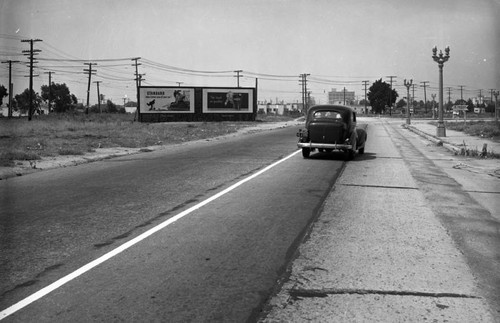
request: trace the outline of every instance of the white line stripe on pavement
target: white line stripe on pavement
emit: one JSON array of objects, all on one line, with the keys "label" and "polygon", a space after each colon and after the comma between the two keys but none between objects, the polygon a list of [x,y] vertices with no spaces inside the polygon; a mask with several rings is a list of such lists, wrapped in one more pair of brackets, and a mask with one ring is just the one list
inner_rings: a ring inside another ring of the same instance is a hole
[{"label": "white line stripe on pavement", "polygon": [[111,251],[89,263],[29,296],[15,304],[0,312],[0,320],[1,320],[27,306],[83,274],[136,244],[155,233],[171,224],[198,209],[217,199],[247,182],[253,179],[274,167],[292,157],[302,150],[298,150],[293,153],[283,158],[252,175],[236,183],[224,190],[165,221]]}]

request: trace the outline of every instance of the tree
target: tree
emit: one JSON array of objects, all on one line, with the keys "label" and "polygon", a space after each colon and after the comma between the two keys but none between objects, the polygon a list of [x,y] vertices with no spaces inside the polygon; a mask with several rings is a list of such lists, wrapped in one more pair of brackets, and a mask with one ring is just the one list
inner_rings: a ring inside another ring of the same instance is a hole
[{"label": "tree", "polygon": [[3,98],[7,96],[8,94],[8,92],[6,88],[4,87],[6,86],[0,85],[0,107],[3,103]]},{"label": "tree", "polygon": [[491,102],[489,102],[486,107],[485,112],[488,112],[493,114],[495,111],[495,104]]},{"label": "tree", "polygon": [[369,101],[364,99],[362,99],[359,101],[359,105],[365,105],[365,101],[366,101],[366,104],[369,105],[370,105]]},{"label": "tree", "polygon": [[407,104],[405,100],[403,99],[401,99],[397,102],[396,107],[396,108],[400,109],[404,108]]},{"label": "tree", "polygon": [[469,99],[467,102],[467,106],[468,112],[474,112],[474,104],[472,100],[473,99]]},{"label": "tree", "polygon": [[[62,84],[52,83],[50,95],[51,102],[53,102],[55,112],[64,112],[72,109],[77,102],[77,99],[75,95],[71,94],[69,88],[64,83]],[[41,88],[42,93],[41,95],[42,99],[48,102],[49,98],[49,86],[44,84]]]},{"label": "tree", "polygon": [[129,101],[123,106],[128,107],[137,107],[137,102],[133,101]]},{"label": "tree", "polygon": [[[17,103],[17,106],[23,114],[27,112],[29,110],[30,104],[29,100],[30,98],[30,93],[29,89],[25,89],[24,92],[15,96],[15,99]],[[41,102],[42,104],[42,99],[39,94],[32,90],[33,108],[33,112],[34,112],[39,109]]]},{"label": "tree", "polygon": [[380,113],[384,112],[387,106],[391,106],[396,102],[398,95],[397,91],[393,89],[391,94],[391,88],[389,84],[381,81],[383,80],[381,79],[374,82],[370,88],[367,96],[371,106],[374,113]]},{"label": "tree", "polygon": [[110,113],[116,113],[118,112],[118,108],[117,107],[111,100],[107,100],[107,112]]}]

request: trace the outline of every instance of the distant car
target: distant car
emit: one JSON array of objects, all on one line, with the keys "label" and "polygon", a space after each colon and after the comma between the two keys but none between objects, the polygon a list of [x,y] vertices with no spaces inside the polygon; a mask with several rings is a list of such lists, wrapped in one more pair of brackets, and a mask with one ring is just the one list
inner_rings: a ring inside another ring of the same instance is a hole
[{"label": "distant car", "polygon": [[306,117],[305,129],[300,129],[297,135],[299,139],[297,146],[302,149],[302,154],[304,158],[308,158],[311,152],[313,152],[317,149],[321,152],[341,151],[345,153],[346,160],[352,160],[357,152],[363,155],[367,138],[366,130],[356,127],[356,114],[354,110],[346,106],[338,105],[317,105],[310,108]]}]

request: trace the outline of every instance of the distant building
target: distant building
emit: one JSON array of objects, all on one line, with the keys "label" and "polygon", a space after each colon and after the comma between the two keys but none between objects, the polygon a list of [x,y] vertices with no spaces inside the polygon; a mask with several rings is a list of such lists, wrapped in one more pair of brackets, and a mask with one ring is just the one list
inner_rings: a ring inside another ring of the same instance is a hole
[{"label": "distant building", "polygon": [[137,108],[138,107],[125,107],[125,109],[126,113],[130,113],[132,114],[136,112]]},{"label": "distant building", "polygon": [[289,113],[301,111],[302,104],[296,103],[280,103],[276,104],[263,102],[258,102],[258,113],[264,114],[279,115],[283,115]]},{"label": "distant building", "polygon": [[355,92],[353,91],[347,91],[344,87],[344,90],[340,91],[335,90],[337,89],[331,89],[333,90],[328,92],[328,103],[331,104],[343,104],[350,105],[355,99]]},{"label": "distant building", "polygon": [[359,115],[365,114],[366,111],[367,115],[369,113],[371,113],[372,107],[369,105],[367,105],[366,110],[365,112],[365,106],[363,105],[352,105],[351,108]]}]

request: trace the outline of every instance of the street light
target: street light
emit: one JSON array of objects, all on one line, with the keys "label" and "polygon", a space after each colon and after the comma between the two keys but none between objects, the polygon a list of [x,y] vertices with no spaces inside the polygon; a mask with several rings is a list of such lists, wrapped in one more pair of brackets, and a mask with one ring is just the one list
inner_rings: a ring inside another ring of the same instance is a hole
[{"label": "street light", "polygon": [[412,85],[412,78],[408,83],[405,78],[404,83],[404,84],[407,88],[407,103],[408,101],[407,108],[407,115],[406,124],[411,124],[410,115],[410,99],[409,90]]},{"label": "street light", "polygon": [[448,61],[450,49],[447,47],[445,48],[445,52],[444,56],[441,50],[437,56],[437,48],[436,46],[432,49],[433,55],[432,57],[434,61],[438,63],[439,71],[439,109],[438,113],[439,117],[437,128],[437,137],[446,137],[446,131],[443,119],[444,110],[443,103],[443,67],[445,62]]}]

